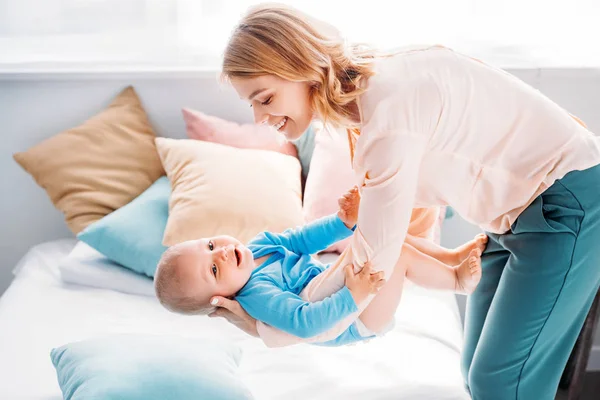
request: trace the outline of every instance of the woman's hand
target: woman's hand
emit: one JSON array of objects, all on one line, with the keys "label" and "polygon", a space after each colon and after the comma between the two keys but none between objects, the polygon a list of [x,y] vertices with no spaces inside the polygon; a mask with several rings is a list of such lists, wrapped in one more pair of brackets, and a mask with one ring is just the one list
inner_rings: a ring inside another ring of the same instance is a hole
[{"label": "woman's hand", "polygon": [[211,299],[211,304],[217,307],[217,310],[208,315],[212,318],[219,317],[223,317],[229,322],[248,334],[255,337],[259,337],[256,324],[256,319],[252,318],[240,305],[237,301],[228,299],[223,297],[216,296]]}]

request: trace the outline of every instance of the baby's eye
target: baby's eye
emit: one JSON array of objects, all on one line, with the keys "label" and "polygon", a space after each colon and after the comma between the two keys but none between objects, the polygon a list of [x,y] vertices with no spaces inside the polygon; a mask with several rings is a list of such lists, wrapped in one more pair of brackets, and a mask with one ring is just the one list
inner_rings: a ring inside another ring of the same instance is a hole
[{"label": "baby's eye", "polygon": [[212,241],[209,241],[208,246],[209,250],[212,251],[214,250],[214,245]]},{"label": "baby's eye", "polygon": [[215,264],[213,264],[212,267],[212,272],[215,277],[216,277],[217,272],[217,268]]}]

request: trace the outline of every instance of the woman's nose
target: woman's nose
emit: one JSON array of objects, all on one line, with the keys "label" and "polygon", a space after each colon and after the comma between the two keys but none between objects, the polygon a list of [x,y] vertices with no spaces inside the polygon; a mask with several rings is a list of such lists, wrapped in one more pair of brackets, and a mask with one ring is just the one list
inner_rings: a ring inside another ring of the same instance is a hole
[{"label": "woman's nose", "polygon": [[254,117],[255,124],[259,124],[260,125],[266,123],[268,119],[268,115],[262,112],[258,107],[254,107],[253,109]]}]

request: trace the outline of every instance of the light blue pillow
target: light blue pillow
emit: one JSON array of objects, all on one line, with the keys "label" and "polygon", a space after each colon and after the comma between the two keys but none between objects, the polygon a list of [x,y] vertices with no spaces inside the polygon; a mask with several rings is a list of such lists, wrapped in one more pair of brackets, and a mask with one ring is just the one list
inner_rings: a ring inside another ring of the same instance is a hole
[{"label": "light blue pillow", "polygon": [[84,242],[108,258],[125,267],[153,278],[159,259],[167,248],[162,243],[163,236],[168,218],[168,204],[171,191],[170,181],[163,175],[145,191],[131,202],[92,224],[77,235],[78,239]]},{"label": "light blue pillow", "polygon": [[67,344],[51,351],[51,359],[57,373],[58,382],[65,400],[207,400],[235,400],[252,399],[253,397],[241,380],[238,373],[241,352],[239,348],[212,341],[169,336],[131,335],[115,335]]},{"label": "light blue pillow", "polygon": [[297,150],[299,159],[301,164],[302,176],[304,182],[308,175],[311,161],[315,146],[315,130],[312,124],[311,124],[300,138],[292,142],[295,146]]}]

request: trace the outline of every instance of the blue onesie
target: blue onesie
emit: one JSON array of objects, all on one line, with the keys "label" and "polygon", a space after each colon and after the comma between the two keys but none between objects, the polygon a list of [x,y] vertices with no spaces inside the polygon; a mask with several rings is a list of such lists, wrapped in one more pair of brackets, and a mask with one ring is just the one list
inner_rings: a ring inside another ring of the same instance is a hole
[{"label": "blue onesie", "polygon": [[[281,234],[268,232],[261,233],[247,245],[255,258],[271,255],[268,259],[254,270],[248,282],[236,295],[236,299],[250,316],[280,330],[301,338],[310,338],[325,332],[342,320],[358,310],[353,298],[348,288],[344,287],[329,297],[317,302],[309,302],[302,299],[299,294],[307,286],[309,282],[328,267],[310,256],[325,249],[334,243],[352,235],[353,230],[347,228],[337,215],[331,215],[301,227],[287,230]],[[359,333],[355,322],[334,340],[315,344],[327,346],[340,346],[372,338],[373,336],[363,337]]]}]

